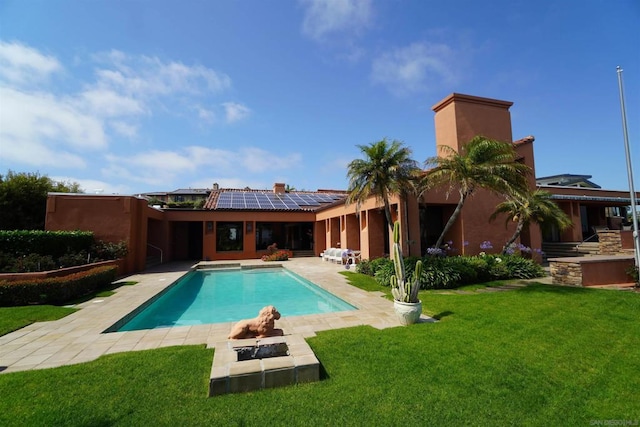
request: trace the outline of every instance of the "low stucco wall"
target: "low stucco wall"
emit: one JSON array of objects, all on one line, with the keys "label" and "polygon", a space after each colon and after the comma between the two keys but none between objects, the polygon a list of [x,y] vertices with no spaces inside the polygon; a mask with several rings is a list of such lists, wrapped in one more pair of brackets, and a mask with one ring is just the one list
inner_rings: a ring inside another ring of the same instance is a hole
[{"label": "low stucco wall", "polygon": [[599,256],[595,256],[560,258],[549,259],[552,284],[580,286],[589,286],[615,284],[623,284],[632,283],[632,279],[627,275],[626,270],[635,264],[633,256]]}]

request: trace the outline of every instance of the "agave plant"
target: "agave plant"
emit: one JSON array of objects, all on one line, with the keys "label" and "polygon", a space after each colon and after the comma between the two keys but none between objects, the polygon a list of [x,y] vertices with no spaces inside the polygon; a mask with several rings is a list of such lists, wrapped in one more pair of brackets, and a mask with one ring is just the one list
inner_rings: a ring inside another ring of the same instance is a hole
[{"label": "agave plant", "polygon": [[418,297],[418,292],[421,286],[420,280],[422,273],[422,260],[417,261],[414,273],[410,279],[406,277],[404,261],[400,244],[400,223],[395,221],[393,231],[393,239],[394,241],[392,251],[395,273],[391,278],[392,293],[396,301],[408,303],[415,303],[419,302]]}]

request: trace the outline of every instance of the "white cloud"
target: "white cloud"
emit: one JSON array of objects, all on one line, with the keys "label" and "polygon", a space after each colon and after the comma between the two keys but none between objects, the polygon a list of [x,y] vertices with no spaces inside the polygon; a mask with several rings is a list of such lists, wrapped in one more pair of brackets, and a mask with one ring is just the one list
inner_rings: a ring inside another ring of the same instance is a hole
[{"label": "white cloud", "polygon": [[405,95],[420,92],[430,91],[444,83],[454,83],[458,78],[455,72],[455,53],[448,45],[423,42],[421,43],[414,43],[406,47],[382,54],[373,61],[371,77],[373,83],[380,84],[387,87],[390,91],[398,95]]},{"label": "white cloud", "polygon": [[208,180],[199,180],[191,183],[190,188],[212,188],[213,183],[217,183],[220,189],[221,188],[242,189],[248,187],[252,189],[269,189],[274,184],[266,185],[263,181],[244,178],[232,178],[215,176]]},{"label": "white cloud", "polygon": [[198,114],[198,118],[205,122],[206,123],[214,123],[216,119],[216,116],[215,112],[211,110],[201,106],[196,106],[195,108]]},{"label": "white cloud", "polygon": [[290,153],[286,155],[279,153],[272,153],[262,149],[253,147],[240,150],[240,160],[243,166],[249,171],[255,173],[263,172],[270,170],[275,172],[286,169],[292,169],[298,167],[301,163],[302,159],[300,153]]},{"label": "white cloud", "polygon": [[[300,153],[292,153],[284,155],[253,147],[242,148],[236,151],[211,148],[200,146],[190,146],[180,150],[171,151],[167,150],[163,151],[157,150],[142,152],[127,157],[112,155],[107,156],[107,165],[102,171],[105,176],[112,177],[149,185],[159,185],[166,186],[179,177],[183,180],[187,176],[206,173],[210,171],[220,177],[218,184],[238,188],[231,182],[244,183],[240,188],[258,184],[262,181],[251,174],[267,173],[271,176],[284,170],[289,170],[299,167],[302,159]],[[239,170],[245,171],[245,176],[241,178],[234,178],[228,177],[223,180],[224,175],[237,175]]]},{"label": "white cloud", "polygon": [[145,113],[145,108],[140,101],[128,96],[122,95],[112,90],[106,89],[90,89],[80,94],[80,98],[83,104],[98,116],[103,117],[112,117],[136,115]]},{"label": "white cloud", "polygon": [[189,66],[173,61],[165,62],[156,57],[128,55],[118,51],[113,51],[93,57],[102,62],[107,68],[96,69],[97,84],[101,87],[108,87],[134,97],[145,98],[187,93],[193,95],[208,93],[218,93],[231,88],[231,79],[225,74],[199,65]]},{"label": "white cloud", "polygon": [[[33,154],[31,150],[42,152],[49,150],[56,155],[48,159],[45,164],[49,164],[56,161],[56,156],[64,154],[64,150],[53,150],[54,147],[65,147],[76,150],[99,149],[106,146],[106,139],[101,121],[77,108],[74,102],[58,98],[50,94],[41,92],[28,93],[9,88],[0,87],[0,99],[2,99],[2,107],[0,111],[0,140],[3,146],[3,157],[21,161]],[[37,155],[28,163],[33,165],[36,160],[41,158]],[[6,154],[4,147],[10,148],[10,152]],[[77,161],[73,163],[78,165]]]},{"label": "white cloud", "polygon": [[72,168],[81,169],[86,167],[86,163],[82,157],[65,150],[51,148],[44,144],[40,144],[28,139],[21,139],[17,138],[9,139],[0,133],[0,139],[2,142],[2,155],[3,161],[9,161],[23,164],[34,167],[40,167],[44,166],[55,167],[63,166],[66,168]]},{"label": "white cloud", "polygon": [[113,185],[107,182],[99,180],[77,178],[65,176],[52,176],[51,179],[57,182],[73,182],[78,183],[82,191],[88,194],[129,194],[130,190],[126,185]]},{"label": "white cloud", "polygon": [[250,114],[251,110],[244,105],[237,103],[231,102],[227,102],[222,104],[225,110],[225,117],[227,123],[233,123],[245,119]]},{"label": "white cloud", "polygon": [[[88,165],[83,158],[89,150],[106,150],[112,138],[137,138],[142,126],[141,118],[164,114],[182,117],[185,111],[193,112],[196,120],[209,124],[214,122],[216,116],[213,111],[202,107],[194,108],[201,101],[209,105],[219,104],[215,97],[231,87],[231,79],[225,74],[200,65],[189,66],[177,61],[165,61],[156,57],[131,55],[115,50],[90,57],[97,67],[91,76],[72,75],[76,69],[70,68],[61,76],[72,77],[64,83],[76,83],[76,91],[67,89],[63,95],[58,94],[60,89],[47,79],[54,73],[62,71],[63,67],[57,58],[46,55],[34,48],[17,42],[0,42],[0,140],[3,162],[13,162],[36,167],[49,166],[82,168]],[[159,151],[134,161],[151,169],[152,162],[167,164],[164,169],[185,170],[187,163],[195,160],[189,157],[186,162],[178,155]],[[247,116],[250,111],[245,105],[229,103],[223,107],[228,121],[237,121]],[[153,180],[152,175],[143,179]]]},{"label": "white cloud", "polygon": [[349,32],[357,34],[366,29],[370,26],[373,18],[372,4],[372,0],[301,0],[301,4],[305,7],[305,11],[302,28],[304,34],[316,40],[322,40],[327,36],[332,34]]},{"label": "white cloud", "polygon": [[18,42],[6,42],[0,41],[0,77],[5,80],[13,84],[33,83],[38,81],[45,80],[52,73],[62,70],[62,67],[56,58],[42,54],[35,49],[24,45]]},{"label": "white cloud", "polygon": [[113,120],[108,122],[110,127],[119,135],[125,137],[130,140],[136,138],[138,134],[138,126],[119,120]]}]

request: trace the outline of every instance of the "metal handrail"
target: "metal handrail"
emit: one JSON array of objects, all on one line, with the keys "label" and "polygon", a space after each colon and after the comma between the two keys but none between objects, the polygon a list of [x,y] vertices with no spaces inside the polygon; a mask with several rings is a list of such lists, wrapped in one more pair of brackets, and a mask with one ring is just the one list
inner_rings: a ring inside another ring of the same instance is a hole
[{"label": "metal handrail", "polygon": [[159,251],[160,253],[160,262],[162,265],[163,261],[163,250],[160,248],[151,244],[147,243],[147,247],[148,246]]},{"label": "metal handrail", "polygon": [[583,243],[587,242],[593,238],[597,238],[598,236],[598,234],[596,233],[588,237],[581,242],[580,243],[580,244]]}]

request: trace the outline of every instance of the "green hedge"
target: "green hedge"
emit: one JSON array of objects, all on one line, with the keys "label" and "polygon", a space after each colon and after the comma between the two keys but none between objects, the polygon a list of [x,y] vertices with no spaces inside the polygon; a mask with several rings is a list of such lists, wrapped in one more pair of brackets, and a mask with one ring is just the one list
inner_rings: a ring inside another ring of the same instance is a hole
[{"label": "green hedge", "polygon": [[92,232],[84,231],[51,231],[29,230],[11,230],[13,231],[0,230],[0,247],[6,254],[11,254],[16,257],[32,254],[49,255],[56,259],[68,253],[78,253],[83,251],[88,252],[94,243],[94,236]]},{"label": "green hedge", "polygon": [[41,279],[32,279],[13,281],[0,281],[0,306],[6,307],[11,306],[20,306],[32,304],[47,304],[60,305],[80,297],[97,291],[110,285],[116,278],[117,266],[101,266],[86,271],[70,274],[65,276]]}]

